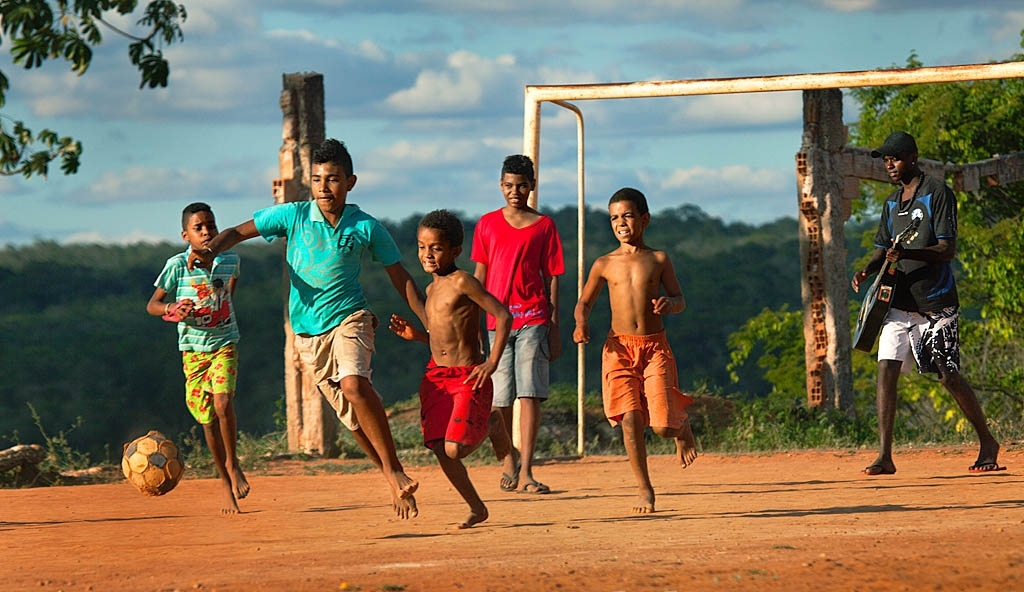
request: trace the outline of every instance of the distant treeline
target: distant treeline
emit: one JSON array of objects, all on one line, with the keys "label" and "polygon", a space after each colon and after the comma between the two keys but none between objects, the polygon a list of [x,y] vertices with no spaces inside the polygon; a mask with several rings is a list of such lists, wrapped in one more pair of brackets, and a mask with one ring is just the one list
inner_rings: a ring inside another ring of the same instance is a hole
[{"label": "distant treeline", "polygon": [[[184,244],[111,246],[40,243],[0,251],[0,446],[41,441],[28,404],[34,408],[50,435],[82,421],[68,438],[73,446],[101,458],[106,445],[115,459],[122,443],[148,430],[158,428],[174,438],[194,425],[183,404],[183,382],[174,326],[145,313],[145,304],[153,290],[153,281],[168,257],[184,248]],[[676,355],[682,387],[760,395],[770,388],[759,376],[742,376],[738,384],[729,383],[727,336],[765,308],[800,308],[800,271],[796,220],[782,219],[766,225],[726,224],[691,205],[655,213],[646,236],[647,244],[670,253],[688,305],[684,313],[667,318],[667,334]],[[242,335],[236,404],[240,430],[258,436],[281,428],[283,411],[282,296],[285,283],[280,242],[267,245],[258,240],[238,245],[243,265],[235,300]],[[366,261],[362,283],[372,309],[383,322],[377,334],[374,383],[388,404],[415,396],[428,353],[424,345],[402,341],[384,328],[391,313],[412,317],[378,264]],[[577,351],[571,340],[572,312],[577,296],[576,208],[545,212],[555,218],[565,246],[566,273],[560,281],[563,357],[552,366],[552,381],[576,384]],[[587,389],[599,389],[600,342],[610,323],[605,293],[591,316],[594,342],[585,349]],[[605,210],[586,213],[586,269],[596,257],[616,247]],[[384,221],[405,254],[404,264],[423,287],[429,280],[416,260],[415,237],[419,213],[399,222]],[[467,237],[459,265],[472,270],[469,254],[476,218],[463,216]]]}]

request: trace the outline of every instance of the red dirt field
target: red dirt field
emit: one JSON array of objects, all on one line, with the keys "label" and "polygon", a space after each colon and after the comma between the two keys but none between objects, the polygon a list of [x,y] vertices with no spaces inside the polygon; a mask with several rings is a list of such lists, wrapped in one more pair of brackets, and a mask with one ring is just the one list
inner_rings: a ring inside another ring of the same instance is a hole
[{"label": "red dirt field", "polygon": [[420,481],[419,517],[406,521],[391,517],[383,480],[378,473],[250,476],[252,491],[237,516],[220,516],[216,481],[187,478],[162,498],[146,498],[126,483],[0,491],[0,590],[67,591],[433,591],[585,590],[589,592],[697,590],[1021,590],[1024,580],[1024,451],[1003,452],[1001,460],[1010,470],[982,475],[967,474],[976,452],[968,447],[897,451],[895,476],[864,477],[858,471],[875,458],[872,451],[819,451],[756,455],[703,455],[684,472],[669,455],[650,458],[659,511],[646,516],[630,516],[636,489],[625,457],[593,457],[578,461],[548,461],[536,467],[536,476],[554,490],[547,496],[500,492],[498,466],[470,467],[470,473],[490,510],[490,520],[467,531],[452,528],[468,511],[436,466],[410,466],[408,472]]}]

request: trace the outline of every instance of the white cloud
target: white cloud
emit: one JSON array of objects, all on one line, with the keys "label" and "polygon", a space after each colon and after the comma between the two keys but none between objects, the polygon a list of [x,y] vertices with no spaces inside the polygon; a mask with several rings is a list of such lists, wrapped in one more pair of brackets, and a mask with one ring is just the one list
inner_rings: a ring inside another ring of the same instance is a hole
[{"label": "white cloud", "polygon": [[166,242],[167,238],[141,230],[132,230],[118,236],[112,236],[107,234],[94,231],[75,233],[61,239],[60,242],[64,244],[96,244],[119,245],[128,245],[142,243],[155,244]]},{"label": "white cloud", "polygon": [[264,178],[269,169],[263,169],[260,174],[246,168],[225,166],[219,164],[207,170],[182,169],[153,166],[134,166],[114,171],[107,171],[85,186],[59,198],[70,203],[99,205],[104,204],[167,201],[193,201],[197,199],[207,199],[213,196],[226,199],[267,194],[272,177]]},{"label": "white cloud", "polygon": [[390,95],[384,103],[400,113],[411,114],[444,113],[477,108],[481,106],[487,87],[515,72],[517,62],[513,56],[505,55],[490,60],[466,51],[460,50],[449,55],[443,70],[428,69],[420,72],[412,88],[404,89]]},{"label": "white cloud", "polygon": [[752,93],[690,97],[678,102],[679,108],[673,118],[676,123],[683,123],[701,128],[710,127],[729,127],[768,126],[802,121],[802,96],[800,92],[774,92],[772,93]]},{"label": "white cloud", "polygon": [[995,27],[992,33],[992,38],[997,41],[1016,40],[1020,39],[1020,34],[1024,26],[1024,10],[1010,10],[1003,13],[992,23]]},{"label": "white cloud", "polygon": [[729,165],[715,168],[700,166],[683,169],[674,169],[659,179],[647,179],[663,190],[675,189],[703,193],[709,192],[722,195],[733,194],[748,194],[762,190],[772,192],[782,190],[787,183],[795,188],[793,171],[784,171],[762,168],[753,168],[747,165]]},{"label": "white cloud", "polygon": [[881,3],[877,0],[820,0],[820,4],[827,9],[845,13],[857,12],[861,11],[872,10],[879,7]]}]

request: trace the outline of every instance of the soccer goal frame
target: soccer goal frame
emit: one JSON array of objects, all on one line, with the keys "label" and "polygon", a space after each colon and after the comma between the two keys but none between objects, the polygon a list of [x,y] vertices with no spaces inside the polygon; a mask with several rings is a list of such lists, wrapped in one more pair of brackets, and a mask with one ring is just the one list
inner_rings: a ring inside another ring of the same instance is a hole
[{"label": "soccer goal frame", "polygon": [[[577,300],[585,282],[584,251],[584,224],[586,204],[585,196],[584,121],[582,110],[570,101],[644,98],[837,89],[863,87],[929,84],[1017,78],[1024,78],[1024,61],[914,68],[731,78],[568,85],[529,85],[525,86],[523,153],[531,157],[535,165],[537,178],[540,179],[540,160],[541,104],[548,102],[572,111],[577,121],[578,201],[577,232],[578,260]],[[577,454],[582,457],[585,451],[584,415],[585,371],[583,344],[577,345],[577,392],[578,396],[577,421]],[[539,184],[528,203],[537,208],[539,198]]]}]

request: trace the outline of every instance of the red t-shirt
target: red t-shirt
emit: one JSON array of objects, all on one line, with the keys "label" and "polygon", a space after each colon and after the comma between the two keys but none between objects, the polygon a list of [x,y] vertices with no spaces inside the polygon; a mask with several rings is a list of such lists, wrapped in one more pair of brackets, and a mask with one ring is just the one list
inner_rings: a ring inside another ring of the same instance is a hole
[{"label": "red t-shirt", "polygon": [[[564,274],[564,262],[562,245],[553,220],[543,214],[535,223],[523,228],[515,228],[508,223],[500,209],[483,215],[475,227],[471,255],[472,260],[487,266],[485,289],[508,307],[513,317],[512,330],[530,325],[545,324],[549,321],[549,303],[546,295],[545,278]],[[496,325],[494,316],[487,314],[487,330],[494,330]]]}]

